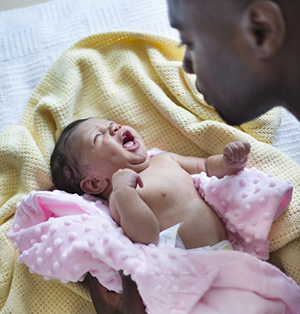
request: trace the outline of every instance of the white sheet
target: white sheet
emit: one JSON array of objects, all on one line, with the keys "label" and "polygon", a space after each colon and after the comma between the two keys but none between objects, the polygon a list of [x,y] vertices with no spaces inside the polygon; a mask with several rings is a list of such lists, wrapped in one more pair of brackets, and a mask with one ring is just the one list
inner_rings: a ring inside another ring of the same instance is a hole
[{"label": "white sheet", "polygon": [[[39,81],[58,56],[71,45],[82,38],[96,33],[119,30],[127,30],[150,31],[177,39],[179,39],[178,32],[169,26],[166,0],[57,0],[29,7],[0,12],[0,115],[2,119],[0,126],[0,134],[10,125],[18,124],[20,120],[30,95]],[[283,109],[283,118],[282,123],[276,135],[273,145],[295,161],[300,164],[300,122],[287,111]]]}]

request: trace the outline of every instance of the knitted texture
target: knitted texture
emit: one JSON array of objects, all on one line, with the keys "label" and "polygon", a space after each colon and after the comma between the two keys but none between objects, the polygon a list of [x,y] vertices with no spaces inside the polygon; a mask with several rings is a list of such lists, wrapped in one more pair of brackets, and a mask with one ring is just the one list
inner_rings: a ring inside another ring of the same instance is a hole
[{"label": "knitted texture", "polygon": [[[1,174],[0,181],[0,236],[0,266],[2,270],[0,280],[0,313],[94,313],[87,290],[83,285],[75,284],[71,285],[44,281],[42,277],[35,274],[30,274],[25,266],[16,262],[17,255],[12,244],[5,236],[10,227],[17,203],[23,196],[33,190],[50,190],[54,188],[51,181],[49,163],[50,157],[56,141],[63,128],[74,119],[98,116],[135,127],[144,139],[148,150],[154,147],[184,155],[204,157],[222,152],[223,147],[229,142],[239,140],[250,142],[252,148],[247,167],[253,166],[267,173],[272,173],[281,179],[291,181],[294,187],[293,199],[289,207],[273,225],[269,236],[271,252],[278,249],[300,236],[299,211],[299,198],[300,166],[271,146],[276,131],[281,122],[281,112],[279,108],[274,109],[256,120],[235,128],[226,125],[212,107],[205,104],[202,97],[195,89],[195,77],[183,72],[181,65],[184,49],[178,47],[178,42],[157,35],[125,32],[116,32],[88,37],[80,41],[68,49],[52,66],[37,86],[31,97],[19,126],[11,126],[0,137]],[[300,270],[298,265],[294,269],[295,273]]]}]

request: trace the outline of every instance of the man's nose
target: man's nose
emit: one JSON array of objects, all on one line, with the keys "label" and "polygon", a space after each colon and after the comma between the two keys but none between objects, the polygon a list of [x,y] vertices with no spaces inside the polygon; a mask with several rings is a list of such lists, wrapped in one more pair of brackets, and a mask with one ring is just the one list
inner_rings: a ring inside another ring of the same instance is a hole
[{"label": "man's nose", "polygon": [[121,125],[115,123],[111,123],[109,126],[109,131],[110,135],[114,135],[116,133],[121,129]]},{"label": "man's nose", "polygon": [[193,66],[191,58],[189,51],[186,50],[183,60],[183,62],[182,66],[184,71],[191,74],[194,74]]}]

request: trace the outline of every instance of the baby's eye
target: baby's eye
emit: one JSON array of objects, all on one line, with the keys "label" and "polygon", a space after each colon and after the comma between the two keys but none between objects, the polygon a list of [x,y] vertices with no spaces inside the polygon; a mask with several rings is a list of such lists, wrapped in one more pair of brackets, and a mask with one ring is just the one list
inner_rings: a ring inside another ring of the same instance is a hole
[{"label": "baby's eye", "polygon": [[95,144],[97,140],[97,139],[102,137],[102,135],[103,134],[99,133],[95,135],[94,140],[94,146]]}]

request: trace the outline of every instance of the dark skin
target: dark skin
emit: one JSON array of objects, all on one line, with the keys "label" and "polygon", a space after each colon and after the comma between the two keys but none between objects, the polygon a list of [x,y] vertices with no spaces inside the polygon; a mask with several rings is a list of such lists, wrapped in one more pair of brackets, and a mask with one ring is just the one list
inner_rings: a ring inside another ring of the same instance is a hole
[{"label": "dark skin", "polygon": [[187,47],[183,63],[184,70],[189,73],[195,73],[197,77],[196,89],[204,95],[207,102],[215,108],[225,122],[234,125],[239,125],[255,118],[276,106],[283,106],[300,119],[300,25],[300,0],[278,0],[274,1],[264,0],[168,0],[169,12],[169,17],[171,25],[179,30],[182,42]]},{"label": "dark skin", "polygon": [[119,294],[115,292],[107,290],[103,285],[101,285],[97,279],[89,274],[87,275],[89,283],[90,288],[90,292],[94,307],[97,313],[98,314],[145,314],[145,307],[141,298],[138,292],[137,287],[134,281],[132,281],[130,276],[125,276],[121,270],[120,275],[122,279],[123,294]]},{"label": "dark skin", "polygon": [[[216,109],[224,121],[232,125],[239,125],[255,118],[276,106],[283,106],[300,120],[300,0],[167,0],[169,9],[169,16],[171,25],[179,30],[182,42],[187,47],[183,63],[184,70],[189,73],[195,73],[197,77],[196,87],[203,94],[206,101]],[[91,293],[97,313],[128,313],[135,314],[146,313],[134,282],[128,277],[122,276],[123,282],[124,296],[109,292],[95,279],[90,280]]]}]

